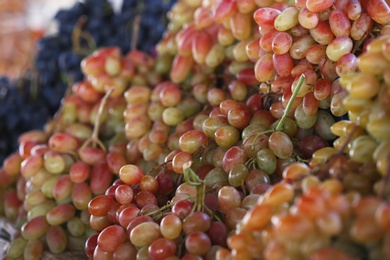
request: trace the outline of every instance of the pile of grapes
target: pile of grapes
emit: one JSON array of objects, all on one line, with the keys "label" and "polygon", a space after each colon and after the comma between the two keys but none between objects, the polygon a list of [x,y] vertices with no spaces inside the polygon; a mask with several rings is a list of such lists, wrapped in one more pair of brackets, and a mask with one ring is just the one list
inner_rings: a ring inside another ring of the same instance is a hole
[{"label": "pile of grapes", "polygon": [[59,108],[62,99],[65,94],[68,85],[82,80],[84,76],[80,68],[80,61],[98,47],[116,46],[125,54],[133,47],[148,53],[154,53],[154,46],[162,37],[167,20],[166,14],[176,0],[127,0],[123,1],[119,11],[114,13],[114,9],[108,0],[87,0],[78,1],[68,9],[59,9],[52,22],[58,25],[57,31],[44,36],[39,40],[35,49],[29,54],[32,61],[27,72],[23,73],[15,82],[4,78],[0,79],[0,164],[4,162],[5,157],[18,148],[17,138],[24,132],[35,129],[43,129],[45,123],[50,120]]},{"label": "pile of grapes", "polygon": [[298,0],[293,3],[269,0],[224,0],[218,1],[180,0],[167,12],[169,22],[163,37],[156,45],[156,55],[134,48],[123,54],[118,46],[101,47],[80,61],[84,79],[70,85],[54,120],[47,123],[44,129],[25,132],[19,139],[19,149],[8,156],[0,170],[1,200],[1,213],[19,228],[21,234],[8,246],[7,259],[39,259],[47,250],[56,255],[66,251],[83,251],[90,259],[307,259],[314,260],[337,259],[390,259],[390,134],[390,7],[385,0],[360,1],[356,0]]}]

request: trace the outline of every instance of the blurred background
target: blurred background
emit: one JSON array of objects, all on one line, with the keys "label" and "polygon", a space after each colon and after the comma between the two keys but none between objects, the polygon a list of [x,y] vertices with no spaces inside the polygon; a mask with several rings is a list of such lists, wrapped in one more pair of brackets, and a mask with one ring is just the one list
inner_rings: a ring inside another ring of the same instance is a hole
[{"label": "blurred background", "polygon": [[[4,75],[10,78],[15,79],[29,69],[32,63],[33,56],[36,50],[35,42],[43,36],[51,33],[55,33],[58,28],[57,22],[53,18],[60,9],[70,9],[78,0],[0,0],[0,76]],[[115,12],[120,12],[122,0],[109,0]]]}]

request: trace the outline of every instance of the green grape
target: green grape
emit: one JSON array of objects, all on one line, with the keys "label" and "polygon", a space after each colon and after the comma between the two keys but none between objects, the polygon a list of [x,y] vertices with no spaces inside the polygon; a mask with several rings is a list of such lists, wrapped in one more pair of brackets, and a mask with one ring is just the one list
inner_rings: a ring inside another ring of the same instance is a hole
[{"label": "green grape", "polygon": [[244,184],[248,175],[249,171],[247,167],[244,164],[240,163],[236,165],[229,171],[228,180],[230,182],[228,183],[234,187],[239,187]]},{"label": "green grape", "polygon": [[355,139],[351,142],[349,151],[349,155],[353,161],[361,163],[365,163],[373,160],[373,154],[378,145],[378,142],[370,136],[368,135],[361,135]]},{"label": "green grape", "polygon": [[257,152],[256,159],[257,164],[258,168],[268,174],[272,174],[275,172],[277,165],[277,158],[273,152],[269,149],[268,148],[264,148]]}]

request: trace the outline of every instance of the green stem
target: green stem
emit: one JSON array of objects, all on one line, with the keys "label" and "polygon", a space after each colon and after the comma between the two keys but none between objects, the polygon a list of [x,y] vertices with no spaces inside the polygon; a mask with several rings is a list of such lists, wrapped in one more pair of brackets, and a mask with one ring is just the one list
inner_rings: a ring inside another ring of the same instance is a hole
[{"label": "green stem", "polygon": [[255,143],[257,141],[257,137],[258,139],[261,135],[269,133],[272,133],[276,130],[272,129],[269,129],[261,132],[257,132],[248,136],[248,138],[254,136],[252,135],[256,135],[256,136],[252,143]]},{"label": "green stem", "polygon": [[275,129],[275,131],[282,131],[284,123],[285,119],[286,121],[287,116],[290,112],[292,105],[300,89],[303,84],[305,78],[304,74],[302,74],[299,79],[297,86],[294,91],[284,111],[283,115]]},{"label": "green stem", "polygon": [[189,169],[190,162],[189,165],[187,165],[183,166],[184,170],[183,173],[186,184],[187,183],[192,186],[200,186],[202,183],[203,182],[196,174],[190,167]]},{"label": "green stem", "polygon": [[220,222],[223,222],[221,218],[220,218],[215,214],[214,213],[214,212],[205,205],[204,204],[204,208],[207,213],[215,219]]},{"label": "green stem", "polygon": [[199,187],[198,185],[197,192],[197,211],[202,211],[204,205],[205,191],[205,186],[203,182]]},{"label": "green stem", "polygon": [[91,142],[94,148],[96,144],[104,151],[106,151],[106,147],[105,146],[99,139],[98,134],[99,136],[100,124],[100,118],[103,113],[103,109],[104,110],[108,99],[111,94],[114,90],[114,88],[110,88],[100,102],[94,125],[92,136],[86,140],[80,149],[87,147]]},{"label": "green stem", "polygon": [[196,187],[196,195],[193,208],[192,208],[191,212],[196,211],[202,211],[204,207],[204,201],[206,190],[204,181],[200,179],[194,171],[190,168],[191,162],[189,162],[183,166],[184,170],[183,173],[185,181],[190,185]]},{"label": "green stem", "polygon": [[143,215],[146,216],[152,216],[156,214],[160,214],[161,215],[164,210],[168,208],[173,207],[173,206],[175,203],[170,202],[169,201],[167,205],[163,206],[157,210],[149,212]]}]

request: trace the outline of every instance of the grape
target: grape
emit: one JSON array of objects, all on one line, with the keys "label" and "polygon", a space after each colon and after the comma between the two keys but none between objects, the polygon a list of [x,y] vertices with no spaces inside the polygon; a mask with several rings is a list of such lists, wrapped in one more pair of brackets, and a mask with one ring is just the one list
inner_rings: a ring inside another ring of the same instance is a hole
[{"label": "grape", "polygon": [[229,184],[232,185],[234,187],[238,187],[242,185],[244,185],[243,184],[247,178],[249,170],[248,169],[245,165],[241,164],[238,164],[232,168],[229,172],[229,178],[228,176]]},{"label": "grape", "polygon": [[160,228],[162,236],[167,239],[172,240],[173,240],[179,237],[182,231],[182,221],[180,215],[177,215],[177,213],[169,215],[168,215],[162,218],[160,225]]},{"label": "grape", "polygon": [[318,13],[324,11],[330,7],[333,3],[332,1],[325,1],[323,2],[315,0],[310,0],[306,2],[306,4],[307,8],[312,12]]},{"label": "grape", "polygon": [[265,82],[271,79],[274,75],[275,70],[273,66],[272,56],[274,56],[272,54],[268,53],[269,54],[265,54],[259,58],[255,65],[255,71],[256,79],[261,82]]},{"label": "grape", "polygon": [[186,152],[182,151],[179,152],[174,156],[172,162],[172,166],[173,170],[177,173],[183,173],[185,164],[192,161],[193,157],[192,155]]},{"label": "grape", "polygon": [[97,216],[91,215],[90,218],[89,222],[89,226],[94,230],[98,231],[102,231],[105,228],[112,224],[112,221],[106,216]]},{"label": "grape", "polygon": [[176,252],[176,245],[174,241],[163,238],[158,238],[160,239],[155,240],[148,248],[149,255],[151,259],[165,259],[171,256],[174,256]]},{"label": "grape", "polygon": [[244,150],[237,146],[233,146],[227,150],[223,156],[222,161],[222,166],[226,173],[227,172],[228,173],[230,171],[237,165],[241,163],[243,164],[244,163],[247,161],[247,157]]},{"label": "grape", "polygon": [[122,181],[127,184],[138,184],[144,174],[142,170],[139,166],[131,164],[130,164],[122,166],[119,172],[119,176]]},{"label": "grape", "polygon": [[[367,162],[372,160],[372,156],[371,155],[374,151],[378,144],[377,143],[372,137],[364,135],[358,137],[351,142],[351,146],[349,152],[350,158],[354,161],[364,163],[362,162]],[[365,147],[364,151],[366,151],[364,153],[358,152],[360,146],[361,148],[363,144],[364,148]]]},{"label": "grape", "polygon": [[314,45],[316,44],[314,37],[313,37],[310,35],[302,35],[304,36],[300,36],[292,45],[289,51],[289,53],[293,59],[301,59],[305,58],[306,55],[309,48]]},{"label": "grape", "polygon": [[217,130],[221,127],[226,125],[227,126],[228,124],[227,117],[221,116],[217,116],[215,117],[209,117],[204,120],[202,126],[202,130],[206,135],[206,136],[210,138],[214,138],[214,135]]},{"label": "grape", "polygon": [[256,10],[254,14],[254,19],[256,23],[260,26],[268,25],[269,26],[273,26],[274,22],[274,21],[279,14],[280,14],[280,10],[279,10],[275,8],[265,7],[264,7]]},{"label": "grape", "polygon": [[291,139],[285,133],[281,132],[275,132],[270,135],[269,140],[269,147],[272,152],[279,158],[285,159],[292,156],[293,150],[293,145]]},{"label": "grape", "polygon": [[228,126],[223,126],[217,129],[214,134],[215,140],[218,145],[223,148],[229,148],[235,145],[238,141],[240,137],[240,134],[237,128],[233,127],[234,126],[226,125]]},{"label": "grape", "polygon": [[76,216],[68,220],[66,224],[66,227],[70,234],[75,237],[79,237],[83,235],[85,233],[86,229],[86,227],[80,218]]},{"label": "grape", "polygon": [[287,53],[280,54],[276,54],[276,52],[273,56],[273,65],[275,68],[275,72],[280,76],[285,77],[289,76],[294,65],[293,64],[293,60],[290,54],[286,52]]},{"label": "grape", "polygon": [[75,208],[71,204],[65,203],[66,204],[61,204],[55,207],[54,207],[48,211],[46,217],[48,224],[53,225],[60,225],[66,222],[72,218],[73,218],[76,212]]},{"label": "grape", "polygon": [[228,176],[224,170],[223,169],[221,164],[221,167],[218,166],[214,168],[208,173],[204,179],[206,187],[209,188],[213,188],[214,186],[223,184],[228,182]]},{"label": "grape", "polygon": [[211,247],[211,243],[210,239],[206,233],[198,231],[192,231],[187,237],[185,241],[185,245],[187,250],[190,254],[200,255],[204,255],[209,251]]},{"label": "grape", "polygon": [[202,131],[196,130],[192,130],[187,132],[182,135],[181,136],[179,140],[179,146],[182,151],[187,152],[191,154],[195,152],[201,147],[207,147],[208,141],[207,137]]},{"label": "grape", "polygon": [[73,182],[71,181],[69,176],[66,175],[64,176],[59,177],[55,184],[53,188],[52,194],[54,199],[59,202],[61,201],[65,201],[66,199],[70,198],[73,187]]},{"label": "grape", "polygon": [[301,25],[307,29],[312,29],[316,27],[319,21],[319,15],[315,12],[308,11],[310,10],[306,8],[302,8],[299,12],[298,18],[300,26]]},{"label": "grape", "polygon": [[328,23],[321,21],[319,21],[316,27],[312,29],[310,29],[310,34],[313,38],[314,40],[320,44],[325,45],[329,44],[334,38],[335,37]]},{"label": "grape", "polygon": [[351,24],[349,19],[346,14],[340,9],[335,9],[330,13],[329,20],[329,24],[332,31],[336,38],[342,36],[349,36],[351,32]]},{"label": "grape", "polygon": [[240,207],[234,207],[236,208],[232,208],[226,212],[226,218],[224,222],[230,230],[235,230],[240,220],[242,220],[243,217],[246,213],[248,211]]},{"label": "grape", "polygon": [[211,219],[209,215],[203,212],[197,211],[192,213],[191,213],[183,219],[182,228],[183,228],[183,232],[188,235],[192,232],[196,232],[197,231],[202,232],[206,232],[210,227],[211,223]]},{"label": "grape", "polygon": [[220,208],[222,212],[226,213],[233,208],[235,208],[240,207],[241,203],[241,196],[237,189],[233,187],[229,186],[223,186],[218,192],[218,200]]},{"label": "grape", "polygon": [[112,179],[113,175],[110,171],[107,163],[103,161],[97,164],[92,168],[90,180],[90,186],[91,192],[95,195],[99,195],[104,194],[105,190],[110,186]]},{"label": "grape", "polygon": [[367,4],[367,11],[370,16],[375,21],[378,23],[382,24],[386,24],[388,22],[389,18],[386,14],[387,12],[388,14],[389,6],[387,2],[378,0],[380,1],[375,1],[369,4]]},{"label": "grape", "polygon": [[342,35],[342,36],[335,37],[328,45],[326,49],[326,54],[329,59],[333,61],[339,61],[342,56],[351,52],[353,47],[353,43],[351,39],[347,36]]},{"label": "grape", "polygon": [[61,226],[51,226],[47,231],[46,238],[46,242],[48,246],[50,251],[57,254],[62,252],[66,249],[67,241],[67,237],[64,230]]},{"label": "grape", "polygon": [[336,136],[332,134],[329,127],[335,123],[335,122],[334,118],[327,112],[322,110],[319,111],[318,112],[318,116],[317,121],[314,126],[314,128],[319,137],[327,141],[333,140]]},{"label": "grape", "polygon": [[267,174],[272,174],[275,172],[277,164],[277,158],[275,154],[269,149],[268,148],[264,148],[264,149],[259,150],[256,155],[256,159],[257,165],[259,168],[259,169],[263,171]]},{"label": "grape", "polygon": [[223,247],[226,247],[226,241],[228,233],[228,229],[226,225],[222,222],[218,221],[213,221],[208,231],[208,235],[213,245],[219,245]]},{"label": "grape", "polygon": [[279,31],[286,31],[297,25],[299,22],[298,20],[299,12],[298,8],[294,7],[289,7],[285,9],[275,18],[274,23],[275,28]]},{"label": "grape", "polygon": [[[35,155],[31,155],[25,159],[20,163],[20,172],[25,178],[29,178],[34,175],[41,169],[43,168],[44,161],[42,157],[40,156]],[[8,167],[5,166],[4,170],[5,172],[6,170],[7,174],[12,175],[12,173],[8,173],[10,172],[10,169],[7,170]]]},{"label": "grape", "polygon": [[229,111],[227,116],[229,124],[237,128],[238,129],[244,129],[250,122],[250,118],[249,111],[242,107],[238,107],[230,110]]},{"label": "grape", "polygon": [[88,165],[84,162],[82,161],[78,161],[74,163],[73,163],[69,171],[69,176],[73,183],[81,183],[86,180],[87,180],[90,174],[90,169]]},{"label": "grape", "polygon": [[347,53],[340,57],[340,58],[337,63],[336,67],[336,71],[339,76],[342,76],[349,73],[356,71],[357,67],[357,59],[355,55],[351,53]]},{"label": "grape", "polygon": [[84,147],[86,148],[81,148],[78,152],[81,160],[89,165],[94,165],[104,160],[105,158],[105,152],[97,148],[89,147]]},{"label": "grape", "polygon": [[130,240],[134,245],[138,247],[141,246],[148,246],[154,241],[161,237],[161,233],[159,229],[159,225],[153,222],[145,222],[140,224],[133,229],[130,234]]},{"label": "grape", "polygon": [[[306,54],[306,58],[310,63],[315,64],[319,64],[321,60],[325,57],[326,47],[326,46],[319,44],[315,44],[308,48]],[[318,83],[320,81],[319,79]]]},{"label": "grape", "polygon": [[263,228],[263,227],[269,223],[271,216],[270,207],[266,205],[261,205],[253,207],[247,214],[246,213],[242,221],[242,229],[245,230],[254,230]]},{"label": "grape", "polygon": [[237,9],[236,5],[234,1],[224,1],[216,5],[215,21],[218,23],[222,23],[225,20],[231,17],[237,10]]},{"label": "grape", "polygon": [[6,253],[8,257],[15,258],[22,257],[25,249],[27,245],[28,241],[22,237],[19,237],[12,241],[12,242],[8,248]]},{"label": "grape", "polygon": [[55,151],[60,152],[64,152],[77,149],[79,144],[78,140],[72,136],[64,133],[56,133],[49,138],[48,142],[49,148],[50,148]]},{"label": "grape", "polygon": [[[45,197],[45,201],[44,201],[41,203],[30,208],[27,214],[27,220],[30,220],[38,216],[45,216],[50,210],[56,206],[54,201],[50,200]],[[27,210],[27,207],[26,208]]]},{"label": "grape", "polygon": [[308,135],[300,140],[299,146],[299,150],[302,154],[304,157],[308,159],[312,157],[313,153],[322,148],[328,146],[328,144],[325,140],[318,136],[314,135]]},{"label": "grape", "polygon": [[117,219],[119,223],[122,227],[127,227],[131,221],[135,219],[138,215],[140,213],[140,209],[138,207],[134,206],[124,206],[126,207],[119,211],[121,212],[116,212],[120,214],[117,214]]},{"label": "grape", "polygon": [[21,233],[24,238],[28,240],[32,240],[40,238],[43,235],[47,232],[50,226],[48,222],[47,221],[45,216],[37,216],[28,221],[22,225],[21,229]]},{"label": "grape", "polygon": [[[117,225],[111,225],[100,232],[98,237],[97,240],[97,245],[103,250],[107,252],[114,253],[120,245],[124,242],[126,238],[126,234],[124,229],[121,227]],[[116,238],[113,242],[112,238],[114,237]]]},{"label": "grape", "polygon": [[41,256],[43,252],[44,248],[43,243],[39,240],[28,240],[26,244],[23,253],[23,258],[26,259],[35,259]]}]

